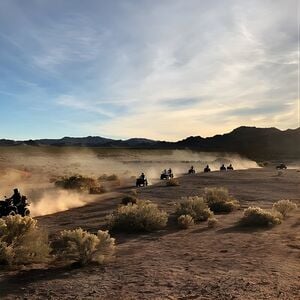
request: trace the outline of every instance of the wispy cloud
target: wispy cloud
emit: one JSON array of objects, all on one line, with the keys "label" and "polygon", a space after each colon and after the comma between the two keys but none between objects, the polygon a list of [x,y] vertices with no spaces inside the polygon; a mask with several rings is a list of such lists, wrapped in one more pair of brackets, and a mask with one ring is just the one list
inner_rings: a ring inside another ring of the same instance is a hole
[{"label": "wispy cloud", "polygon": [[[141,136],[164,139],[179,139],[191,134],[205,136],[229,130],[241,125],[276,126],[283,129],[297,126],[297,0],[279,1],[211,1],[183,0],[149,1],[117,1],[113,3],[92,0],[86,5],[76,0],[71,5],[62,2],[56,7],[53,1],[45,1],[41,4],[31,0],[29,6],[5,3],[5,9],[15,15],[17,24],[12,24],[8,17],[1,13],[0,30],[1,50],[10,48],[23,49],[22,62],[8,65],[3,64],[6,76],[12,74],[10,81],[4,82],[0,89],[8,93],[18,93],[11,83],[25,80],[33,84],[23,101],[45,101],[54,112],[63,108],[68,119],[68,113],[78,112],[69,119],[69,124],[74,123],[74,135],[93,134],[121,137]],[[8,49],[4,54],[13,62],[13,56]],[[17,26],[27,28],[21,33],[17,33]],[[93,120],[87,121],[92,113],[96,115]]]}]

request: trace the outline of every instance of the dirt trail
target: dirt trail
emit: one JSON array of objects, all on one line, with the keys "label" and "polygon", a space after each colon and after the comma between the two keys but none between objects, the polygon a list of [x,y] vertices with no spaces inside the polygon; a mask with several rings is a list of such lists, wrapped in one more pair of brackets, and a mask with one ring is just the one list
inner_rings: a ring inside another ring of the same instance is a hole
[{"label": "dirt trail", "polygon": [[[280,225],[268,230],[242,230],[235,226],[242,214],[242,210],[226,215],[217,215],[220,225],[215,229],[208,229],[205,223],[197,225],[190,229],[181,231],[171,226],[157,233],[136,235],[117,235],[118,251],[115,261],[104,267],[94,266],[78,269],[68,267],[18,272],[0,272],[0,299],[187,299],[300,299],[300,214],[299,210]],[[179,179],[181,185],[177,187],[166,187],[160,184],[139,190],[140,197],[154,201],[170,212],[174,211],[174,203],[184,196],[201,194],[205,186],[226,186],[231,194],[241,201],[242,206],[257,205],[270,208],[273,202],[284,198],[292,199],[300,205],[300,172],[289,170],[281,176],[272,169],[254,169],[241,171],[224,173],[216,172],[183,177]],[[40,223],[53,234],[62,229],[73,228],[80,226],[93,232],[105,225],[105,215],[115,208],[119,202],[124,189],[86,206],[39,218]]]}]

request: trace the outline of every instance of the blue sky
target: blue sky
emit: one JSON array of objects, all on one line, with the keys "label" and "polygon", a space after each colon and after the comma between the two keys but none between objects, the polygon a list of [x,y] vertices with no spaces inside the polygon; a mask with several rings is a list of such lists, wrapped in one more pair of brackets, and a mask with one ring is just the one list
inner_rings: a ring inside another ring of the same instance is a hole
[{"label": "blue sky", "polygon": [[298,98],[297,91],[298,49],[297,0],[274,1],[270,0],[258,1],[138,0],[102,1],[98,0],[0,0],[0,138],[28,139],[33,138],[97,135],[115,138],[144,137],[156,139],[176,140],[192,135],[208,136],[229,131],[240,125],[271,127],[275,126],[281,129],[297,128]]}]

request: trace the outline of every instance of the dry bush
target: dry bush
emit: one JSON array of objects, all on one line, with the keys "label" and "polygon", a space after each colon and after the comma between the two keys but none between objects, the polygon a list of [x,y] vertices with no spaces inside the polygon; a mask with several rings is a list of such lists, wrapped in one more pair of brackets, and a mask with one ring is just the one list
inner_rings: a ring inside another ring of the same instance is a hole
[{"label": "dry bush", "polygon": [[107,188],[106,188],[103,186],[97,186],[93,187],[90,187],[89,192],[91,194],[102,194],[107,192],[108,191]]},{"label": "dry bush", "polygon": [[178,224],[179,227],[183,229],[187,229],[192,226],[194,225],[194,218],[193,220],[192,216],[188,215],[182,215],[180,216],[179,216],[177,220]]},{"label": "dry bush", "polygon": [[178,180],[174,178],[170,178],[172,179],[168,179],[166,182],[166,186],[179,186],[180,184]]},{"label": "dry bush", "polygon": [[209,208],[207,204],[202,197],[194,196],[192,197],[187,197],[183,198],[181,202],[177,204],[176,212],[175,212],[177,216],[186,215],[190,215],[196,222],[199,221],[205,221],[209,218],[213,216],[213,213]]},{"label": "dry bush", "polygon": [[216,218],[212,217],[213,218],[209,218],[208,221],[207,226],[210,228],[215,228],[218,224],[218,220]]},{"label": "dry bush", "polygon": [[121,204],[126,205],[130,204],[128,203],[135,204],[137,203],[137,198],[133,196],[129,195],[128,195],[124,197],[123,197],[121,201]]},{"label": "dry bush", "polygon": [[104,174],[100,176],[99,176],[98,180],[101,181],[115,181],[119,180],[119,177],[115,174],[110,175]]},{"label": "dry bush", "polygon": [[92,178],[81,176],[83,175],[72,175],[74,176],[67,177],[63,177],[55,182],[55,185],[64,189],[74,189],[80,191],[88,191],[92,188],[94,188],[98,186],[98,184],[96,180]]},{"label": "dry bush", "polygon": [[24,217],[18,215],[10,216],[0,219],[0,264],[15,265],[37,263],[44,263],[49,260],[50,246],[49,248],[48,237],[46,233],[38,228],[37,221],[28,216]]},{"label": "dry bush", "polygon": [[167,213],[159,209],[157,205],[148,201],[138,201],[137,204],[129,204],[126,206],[122,206],[118,207],[116,211],[108,217],[108,225],[112,230],[130,232],[148,232],[158,230],[163,228],[166,226],[168,219]]},{"label": "dry bush", "polygon": [[214,212],[216,213],[223,212],[227,213],[230,212],[239,207],[239,205],[238,201],[231,197],[227,189],[220,187],[222,188],[206,188],[204,192],[204,198],[207,203],[208,207]]},{"label": "dry bush", "polygon": [[53,245],[58,258],[65,261],[78,263],[81,265],[85,265],[92,262],[103,263],[107,261],[112,258],[115,252],[115,239],[110,237],[109,232],[98,230],[97,235],[87,232],[80,228],[73,230],[66,230],[62,231],[59,237]]},{"label": "dry bush", "polygon": [[297,209],[297,205],[293,202],[289,200],[282,200],[275,202],[273,205],[273,209],[277,211],[283,215],[283,217],[285,217],[291,212]]},{"label": "dry bush", "polygon": [[273,210],[272,211],[268,211],[260,208],[261,207],[250,207],[246,209],[245,208],[244,213],[242,219],[240,220],[240,224],[244,226],[271,226],[275,225],[280,224],[283,216],[280,213]]}]

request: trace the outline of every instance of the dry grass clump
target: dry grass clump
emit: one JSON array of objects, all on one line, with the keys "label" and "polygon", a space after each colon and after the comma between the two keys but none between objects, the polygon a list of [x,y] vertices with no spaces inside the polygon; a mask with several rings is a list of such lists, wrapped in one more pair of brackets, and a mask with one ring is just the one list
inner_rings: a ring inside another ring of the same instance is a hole
[{"label": "dry grass clump", "polygon": [[174,178],[170,178],[172,179],[168,179],[166,182],[166,186],[179,186],[180,184],[178,180]]},{"label": "dry grass clump", "polygon": [[194,220],[192,216],[188,215],[182,215],[180,216],[179,216],[177,220],[178,226],[182,229],[187,229],[192,226],[194,225]]},{"label": "dry grass clump", "polygon": [[98,184],[96,180],[92,178],[81,176],[83,175],[72,175],[74,176],[67,177],[63,177],[56,181],[55,180],[55,185],[64,189],[74,189],[80,191],[88,191],[92,188],[94,188],[98,186]]},{"label": "dry grass clump", "polygon": [[98,180],[101,181],[115,181],[119,180],[119,177],[115,174],[110,175],[104,174],[100,176],[99,176]]},{"label": "dry grass clump", "polygon": [[293,202],[289,200],[281,200],[274,203],[272,208],[283,215],[283,217],[285,217],[291,212],[295,210],[297,210],[297,205]]},{"label": "dry grass clump", "polygon": [[18,215],[10,216],[0,219],[0,264],[9,265],[23,265],[35,263],[44,263],[49,260],[50,246],[49,248],[48,237],[46,233],[38,228],[37,221],[28,216],[24,217]]},{"label": "dry grass clump", "polygon": [[112,230],[128,232],[149,232],[161,229],[165,227],[167,223],[168,219],[167,213],[159,209],[157,205],[148,201],[139,201],[135,204],[129,204],[126,206],[122,206],[118,207],[116,211],[108,217],[108,225]]},{"label": "dry grass clump", "polygon": [[209,228],[213,228],[217,227],[218,223],[219,223],[217,219],[213,217],[211,218],[209,218],[208,221],[207,225]]},{"label": "dry grass clump", "polygon": [[96,186],[94,187],[90,187],[89,192],[91,194],[102,194],[107,192],[108,190],[108,189],[102,186]]},{"label": "dry grass clump", "polygon": [[204,198],[208,206],[212,211],[216,213],[223,212],[227,213],[230,212],[239,207],[239,204],[237,200],[230,196],[228,190],[224,188],[220,187],[222,188],[206,188],[204,192]]},{"label": "dry grass clump", "polygon": [[250,207],[246,209],[245,208],[244,213],[242,219],[240,220],[240,224],[244,226],[254,226],[252,227],[259,226],[257,227],[263,226],[261,227],[268,226],[273,226],[281,223],[282,218],[283,216],[279,212],[272,210],[273,211],[269,211],[259,208],[261,207]]},{"label": "dry grass clump", "polygon": [[115,239],[110,237],[109,232],[98,230],[97,235],[87,232],[80,228],[73,230],[66,230],[62,231],[59,237],[55,242],[55,250],[58,258],[65,261],[78,263],[80,265],[85,265],[92,262],[103,263],[107,261],[112,258],[115,252]]},{"label": "dry grass clump", "polygon": [[213,213],[209,208],[207,204],[202,197],[194,196],[192,197],[187,197],[183,198],[181,202],[177,205],[176,212],[175,212],[177,216],[186,215],[190,215],[194,220],[195,221],[205,221],[209,218],[213,216]]}]

